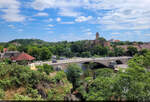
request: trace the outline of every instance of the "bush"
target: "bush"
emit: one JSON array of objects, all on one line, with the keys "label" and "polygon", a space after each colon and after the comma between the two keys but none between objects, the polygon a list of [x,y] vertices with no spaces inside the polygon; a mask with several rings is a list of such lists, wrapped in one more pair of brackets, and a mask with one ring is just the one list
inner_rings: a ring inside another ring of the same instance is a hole
[{"label": "bush", "polygon": [[2,79],[4,80],[0,80],[0,88],[4,89],[5,90],[11,86],[11,81],[8,79]]},{"label": "bush", "polygon": [[47,74],[48,74],[54,71],[53,67],[50,65],[44,64],[43,66],[44,70],[46,73]]},{"label": "bush", "polygon": [[4,90],[2,89],[0,89],[0,99],[3,99],[5,95]]},{"label": "bush", "polygon": [[42,97],[38,94],[38,90],[32,88],[28,88],[27,91],[28,96],[33,98],[36,99],[38,98],[39,99]]},{"label": "bush", "polygon": [[53,66],[46,64],[42,65],[44,66],[37,66],[39,72],[45,72],[48,76],[49,74],[50,73],[54,71],[54,70]]},{"label": "bush", "polygon": [[15,94],[15,95],[14,99],[17,100],[31,100],[33,99],[27,96],[24,96],[19,94]]},{"label": "bush", "polygon": [[66,78],[66,74],[62,71],[61,71],[57,72],[57,73],[55,77],[55,80],[58,82],[64,78],[65,76]]},{"label": "bush", "polygon": [[47,99],[50,100],[51,100],[54,94],[55,93],[51,90],[48,91],[48,95]]}]

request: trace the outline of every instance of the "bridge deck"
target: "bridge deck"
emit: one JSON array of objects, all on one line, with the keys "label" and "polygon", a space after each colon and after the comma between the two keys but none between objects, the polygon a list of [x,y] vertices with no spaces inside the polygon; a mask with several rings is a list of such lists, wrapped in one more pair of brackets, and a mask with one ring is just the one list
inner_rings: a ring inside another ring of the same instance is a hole
[{"label": "bridge deck", "polygon": [[52,61],[41,62],[43,61],[33,63],[29,65],[34,65],[32,64],[36,65],[39,65],[48,64],[53,66],[58,65],[66,64],[73,63],[78,63],[87,62],[94,61],[92,62],[100,61],[104,61],[117,60],[126,59],[130,59],[133,57],[128,57],[124,56],[126,57],[109,57],[95,58],[76,58],[64,60],[57,60],[57,63],[52,63]]}]

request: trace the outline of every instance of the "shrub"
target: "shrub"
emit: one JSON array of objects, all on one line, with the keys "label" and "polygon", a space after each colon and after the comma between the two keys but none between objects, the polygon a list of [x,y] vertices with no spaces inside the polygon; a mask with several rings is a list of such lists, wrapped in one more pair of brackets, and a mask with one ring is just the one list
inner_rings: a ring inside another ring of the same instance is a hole
[{"label": "shrub", "polygon": [[57,73],[55,77],[55,80],[58,82],[64,78],[65,76],[66,78],[66,74],[62,71],[61,71],[57,72]]},{"label": "shrub", "polygon": [[53,66],[46,64],[42,65],[44,66],[37,66],[39,72],[45,72],[48,76],[49,74],[50,73],[54,71],[54,70]]},{"label": "shrub", "polygon": [[15,94],[14,99],[17,100],[31,100],[33,99],[27,96],[24,96],[19,94]]},{"label": "shrub", "polygon": [[2,89],[0,89],[0,99],[3,99],[5,95],[4,90]]},{"label": "shrub", "polygon": [[45,64],[44,63],[43,67],[46,74],[48,74],[54,71],[53,67],[51,65]]}]

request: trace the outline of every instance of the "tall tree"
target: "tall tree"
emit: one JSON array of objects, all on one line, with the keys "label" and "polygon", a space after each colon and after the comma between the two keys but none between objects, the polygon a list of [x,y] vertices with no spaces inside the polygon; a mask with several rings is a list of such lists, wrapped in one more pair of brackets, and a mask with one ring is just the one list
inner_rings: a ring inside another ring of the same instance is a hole
[{"label": "tall tree", "polygon": [[66,72],[68,80],[72,83],[73,87],[73,91],[74,90],[80,86],[80,82],[79,84],[80,80],[80,76],[82,72],[81,67],[76,64],[70,64],[67,69],[67,72]]}]

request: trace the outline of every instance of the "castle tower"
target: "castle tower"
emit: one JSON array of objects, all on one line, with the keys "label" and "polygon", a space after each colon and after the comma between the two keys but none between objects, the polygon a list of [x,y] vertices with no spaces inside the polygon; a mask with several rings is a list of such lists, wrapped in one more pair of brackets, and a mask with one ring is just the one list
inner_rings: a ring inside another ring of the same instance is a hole
[{"label": "castle tower", "polygon": [[96,40],[100,39],[99,38],[99,33],[97,31],[96,36]]}]

